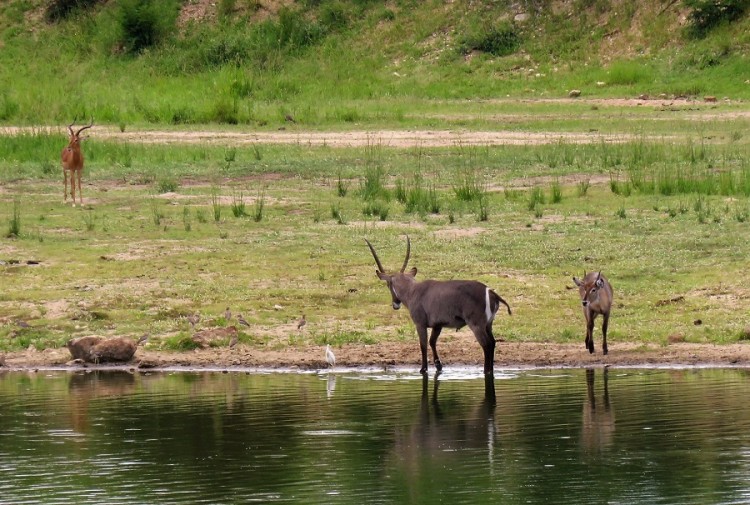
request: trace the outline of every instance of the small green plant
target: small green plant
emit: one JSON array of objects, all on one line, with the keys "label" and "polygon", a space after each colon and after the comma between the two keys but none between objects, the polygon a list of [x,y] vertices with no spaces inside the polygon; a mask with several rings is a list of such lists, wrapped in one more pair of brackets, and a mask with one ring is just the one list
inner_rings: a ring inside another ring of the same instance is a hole
[{"label": "small green plant", "polygon": [[231,166],[236,160],[237,148],[231,147],[224,152],[224,168],[228,171],[231,167]]},{"label": "small green plant", "polygon": [[348,183],[343,178],[342,172],[339,170],[337,174],[337,195],[342,198],[346,196],[348,192]]},{"label": "small green plant", "polygon": [[488,221],[489,215],[489,211],[488,198],[486,194],[482,195],[477,201],[478,208],[477,217],[478,221],[483,222]]},{"label": "small green plant", "polygon": [[615,215],[621,219],[625,219],[626,217],[626,210],[623,204],[616,212]]},{"label": "small green plant", "polygon": [[176,180],[170,177],[166,177],[159,180],[157,184],[157,192],[160,194],[176,192],[178,188],[178,184]]},{"label": "small green plant", "polygon": [[577,195],[578,197],[582,197],[586,196],[590,186],[590,182],[587,178],[587,180],[579,181],[577,185]]},{"label": "small green plant", "polygon": [[313,210],[313,221],[314,223],[318,223],[321,221],[322,217],[322,212],[321,207],[319,202],[317,202]]},{"label": "small green plant", "polygon": [[336,204],[332,204],[331,209],[331,214],[333,219],[337,221],[337,223],[342,225],[346,224],[346,221],[341,210],[340,206],[337,202]]},{"label": "small green plant", "polygon": [[219,188],[214,185],[211,189],[211,201],[213,212],[214,222],[220,222],[221,218],[222,208],[221,210]]},{"label": "small green plant", "polygon": [[479,200],[481,199],[486,191],[482,184],[477,174],[474,170],[464,170],[459,172],[457,176],[458,182],[453,184],[453,189],[457,199],[460,201],[464,201],[469,202]]},{"label": "small green plant", "polygon": [[152,195],[149,200],[151,213],[153,222],[156,226],[160,226],[161,220],[165,217],[161,210],[160,205],[159,199],[154,195]]},{"label": "small green plant", "polygon": [[390,210],[388,203],[380,200],[375,201],[366,203],[363,209],[363,215],[368,216],[373,216],[379,218],[380,221],[386,221]]},{"label": "small green plant", "polygon": [[239,218],[246,216],[245,204],[242,191],[238,192],[240,193],[233,192],[232,199],[231,209],[234,216]]},{"label": "small green plant", "polygon": [[83,215],[84,224],[87,231],[93,231],[95,227],[95,216],[92,209],[88,209]]},{"label": "small green plant", "polygon": [[261,188],[259,191],[254,203],[254,207],[253,220],[256,222],[260,222],[263,218],[265,206],[265,188]]},{"label": "small green plant", "polygon": [[166,338],[164,342],[164,348],[168,350],[181,351],[193,350],[198,348],[199,344],[192,339],[191,335],[184,332],[180,332],[177,334]]},{"label": "small green plant", "polygon": [[563,195],[562,194],[562,188],[558,179],[552,183],[550,190],[550,199],[553,204],[556,204],[562,202]]},{"label": "small green plant", "polygon": [[384,185],[385,173],[383,169],[380,165],[367,167],[364,179],[360,185],[360,196],[365,201],[377,199],[390,200],[390,194]]},{"label": "small green plant", "polygon": [[184,230],[187,232],[190,232],[192,228],[192,223],[190,207],[186,206],[183,209],[182,217]]},{"label": "small green plant", "polygon": [[208,222],[208,218],[206,212],[202,209],[198,209],[196,212],[196,220],[200,223],[204,224]]},{"label": "small green plant", "polygon": [[395,188],[394,192],[396,200],[401,204],[405,204],[407,199],[406,190],[404,180],[400,177],[398,177],[395,182]]},{"label": "small green plant", "polygon": [[528,198],[527,206],[528,210],[533,211],[545,203],[545,199],[543,191],[540,187],[534,187],[529,191]]},{"label": "small green plant", "polygon": [[8,232],[6,236],[9,238],[16,238],[20,236],[21,230],[21,214],[20,203],[19,199],[14,199],[12,215],[9,221],[9,225]]}]

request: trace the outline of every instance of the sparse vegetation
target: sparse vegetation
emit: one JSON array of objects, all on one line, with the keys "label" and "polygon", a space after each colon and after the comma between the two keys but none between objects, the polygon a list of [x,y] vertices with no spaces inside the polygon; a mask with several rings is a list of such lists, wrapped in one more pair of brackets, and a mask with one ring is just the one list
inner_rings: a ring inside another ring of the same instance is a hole
[{"label": "sparse vegetation", "polygon": [[[505,19],[506,2],[446,3],[439,12],[427,3],[358,3],[299,2],[250,24],[243,22],[254,13],[246,1],[219,0],[220,20],[174,21],[149,43],[123,42],[117,1],[77,6],[50,23],[41,16],[21,16],[10,22],[1,9],[0,82],[13,83],[0,93],[0,120],[5,124],[49,124],[53,129],[33,128],[0,136],[0,215],[10,216],[1,259],[45,258],[43,275],[4,262],[0,311],[10,319],[35,314],[36,329],[11,337],[12,325],[0,325],[0,349],[59,347],[72,335],[108,333],[114,323],[122,335],[151,332],[153,346],[176,349],[193,348],[184,315],[202,312],[206,326],[229,305],[242,311],[252,324],[242,343],[285,347],[289,340],[272,332],[290,322],[289,306],[318,316],[293,342],[373,342],[412,338],[413,327],[403,325],[403,314],[383,309],[385,293],[368,289],[375,281],[363,234],[402,253],[402,234],[409,233],[421,278],[477,278],[493,286],[529,317],[508,318],[496,327],[505,339],[548,341],[573,339],[564,329],[578,313],[578,300],[565,294],[565,280],[585,267],[606,270],[621,304],[613,318],[611,341],[661,342],[677,328],[691,341],[736,342],[748,311],[746,259],[750,202],[750,143],[746,134],[749,87],[743,82],[750,42],[747,18],[724,19],[700,37],[666,41],[650,23],[675,23],[677,7],[657,16],[641,15],[643,39],[618,45],[619,37],[634,36],[622,13],[655,7],[625,2],[622,9],[598,9],[609,2],[578,2],[576,16],[569,16],[568,4],[556,4],[565,20],[541,37],[527,36],[559,20],[550,11],[535,12],[526,23],[484,23],[484,19]],[[58,155],[67,138],[53,127],[92,114],[98,122],[86,143],[86,209],[62,206]],[[366,146],[305,142],[306,133],[345,138],[353,131],[416,131],[424,128],[454,134],[444,145],[371,137]],[[163,144],[128,140],[147,129],[214,132],[210,141]],[[242,186],[260,187],[249,218],[222,220],[222,197],[233,196],[232,214],[245,215]],[[234,140],[249,130],[275,135],[282,128],[299,139],[289,145]],[[48,80],[49,62],[76,61],[78,74]],[[44,217],[21,226],[21,204],[12,195],[22,195]],[[44,301],[61,299],[60,289],[74,291],[75,304],[52,313]],[[644,93],[653,98],[625,107],[587,98],[636,97]],[[493,145],[502,129],[523,136],[524,144]],[[604,25],[618,50],[599,57]],[[685,322],[689,312],[712,322],[710,332]],[[575,87],[583,90],[580,100],[515,100],[562,97]],[[72,281],[67,266],[73,253],[82,273]],[[493,132],[492,140],[465,139],[478,131]],[[685,302],[652,308],[677,293]],[[453,33],[458,13],[470,31]],[[703,94],[719,96],[716,102],[703,102]],[[180,189],[173,199],[158,194]],[[686,93],[692,101],[671,100]],[[35,59],[25,58],[33,43]]]}]

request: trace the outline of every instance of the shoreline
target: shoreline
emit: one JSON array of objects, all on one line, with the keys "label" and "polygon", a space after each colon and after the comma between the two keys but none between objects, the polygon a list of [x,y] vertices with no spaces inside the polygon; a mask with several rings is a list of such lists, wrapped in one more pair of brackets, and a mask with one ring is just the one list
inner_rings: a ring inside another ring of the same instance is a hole
[{"label": "shoreline", "polygon": [[[330,369],[325,361],[324,346],[313,346],[273,349],[239,346],[233,349],[215,347],[181,352],[155,350],[139,348],[131,361],[126,363],[102,364],[75,362],[66,348],[40,351],[30,350],[5,353],[5,362],[0,371],[59,370],[99,370],[276,373],[306,373],[332,371],[343,373],[368,373],[382,371],[402,373],[418,373],[420,364],[418,343],[385,342],[377,345],[351,344],[333,348],[337,358],[336,366]],[[607,367],[630,368],[750,368],[750,343],[714,344],[683,343],[666,345],[634,343],[615,343],[606,357],[599,350],[593,355],[587,352],[583,344],[559,343],[498,342],[495,358],[495,370],[595,368]],[[457,371],[482,373],[482,351],[470,337],[448,341],[438,347],[444,367],[443,372]],[[429,376],[435,372],[430,359]]]}]

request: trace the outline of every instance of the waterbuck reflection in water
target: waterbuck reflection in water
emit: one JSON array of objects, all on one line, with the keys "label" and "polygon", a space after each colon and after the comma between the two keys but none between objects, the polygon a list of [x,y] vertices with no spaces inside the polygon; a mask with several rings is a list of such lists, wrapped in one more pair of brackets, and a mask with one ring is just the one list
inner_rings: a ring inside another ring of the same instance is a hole
[{"label": "waterbuck reflection in water", "polygon": [[597,393],[595,386],[596,369],[586,369],[586,383],[587,393],[582,410],[581,449],[586,453],[597,453],[604,452],[612,445],[615,431],[615,414],[610,402],[608,387],[608,368],[604,368],[601,373],[603,381],[603,391]]},{"label": "waterbuck reflection in water", "polygon": [[[478,400],[474,407],[458,406],[461,402],[456,399],[455,391],[451,391],[447,400],[447,408],[441,406],[439,390],[442,381],[437,379],[440,374],[436,374],[430,391],[428,375],[423,375],[420,402],[414,421],[409,425],[396,428],[394,442],[390,456],[397,467],[401,468],[405,475],[417,475],[424,471],[426,467],[439,467],[447,464],[447,460],[456,460],[459,454],[486,452],[490,470],[494,459],[496,431],[495,423],[496,395],[493,375],[484,376],[484,398]],[[416,483],[413,490],[416,499],[419,492]],[[405,483],[411,488],[413,484]]]}]

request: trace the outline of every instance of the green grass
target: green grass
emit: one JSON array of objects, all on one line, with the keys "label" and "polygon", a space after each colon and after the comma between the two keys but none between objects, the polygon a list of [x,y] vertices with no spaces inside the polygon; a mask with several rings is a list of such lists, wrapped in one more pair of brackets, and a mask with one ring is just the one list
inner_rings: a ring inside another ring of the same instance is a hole
[{"label": "green grass", "polygon": [[[684,24],[684,9],[628,0],[624,2],[595,2],[610,8],[565,1],[547,9],[530,9],[525,23],[508,23],[513,15],[506,2],[474,3],[462,0],[435,8],[430,2],[402,2],[386,8],[376,2],[296,2],[259,20],[253,8],[241,2],[216,18],[177,24],[180,2],[162,0],[158,17],[153,8],[137,8],[143,1],[99,2],[93,7],[76,9],[53,22],[43,16],[48,3],[41,0],[9,0],[0,12],[0,90],[0,122],[15,124],[67,124],[72,118],[93,116],[99,124],[118,125],[121,131],[145,124],[189,126],[208,123],[249,125],[256,128],[352,128],[362,124],[432,127],[454,114],[453,126],[464,127],[463,113],[476,113],[478,126],[497,123],[484,101],[500,97],[527,98],[565,97],[571,88],[581,89],[585,96],[614,97],[662,94],[750,98],[745,79],[750,33],[747,16],[714,26],[699,38],[691,38]],[[606,131],[607,123],[569,115],[583,129]],[[56,66],[59,61],[74,62],[63,75]]]},{"label": "green grass", "polygon": [[[473,152],[452,148],[420,148],[418,173],[414,170],[415,150],[384,148],[378,153],[378,187],[396,198],[364,200],[359,190],[338,196],[338,181],[358,180],[374,162],[366,147],[263,145],[263,167],[256,166],[253,146],[238,145],[228,168],[224,146],[130,144],[88,139],[83,208],[61,205],[59,175],[43,173],[41,161],[58,151],[61,137],[39,133],[0,138],[0,213],[9,223],[18,208],[23,225],[15,238],[0,239],[3,285],[0,304],[6,322],[0,325],[0,349],[59,347],[70,337],[90,334],[138,336],[148,331],[156,348],[182,349],[190,346],[185,314],[201,313],[201,327],[227,324],[221,319],[226,305],[251,323],[242,342],[260,347],[298,345],[328,341],[375,342],[408,338],[413,332],[407,313],[390,310],[388,292],[373,274],[374,265],[362,237],[371,239],[388,269],[400,266],[407,230],[412,240],[412,261],[422,279],[476,278],[496,288],[514,309],[514,317],[499,319],[495,333],[516,341],[562,341],[584,330],[576,296],[568,279],[584,270],[602,269],[616,289],[610,342],[614,351],[618,341],[661,342],[678,328],[691,341],[724,343],[738,340],[748,308],[746,255],[749,199],[742,189],[748,167],[748,145],[732,141],[705,143],[696,157],[693,141],[574,145],[490,146]],[[455,192],[457,168],[471,166],[486,190],[478,201],[466,202]],[[263,219],[240,219],[221,211],[249,185],[259,188],[252,212]],[[413,211],[409,195],[417,188],[440,203],[440,213]],[[176,193],[157,194],[154,173],[170,174],[176,183]],[[612,193],[608,174],[613,170],[633,188],[628,195]],[[287,327],[305,312],[309,329],[290,340]],[[543,205],[538,199],[576,193],[581,181],[588,181],[582,196]],[[674,191],[662,192],[647,180],[672,176]],[[34,331],[17,335],[16,318],[31,322]],[[627,176],[632,159],[640,159],[639,175]],[[656,305],[677,295],[685,296],[683,304]],[[694,184],[680,184],[679,174],[694,174]],[[705,178],[712,180],[711,191],[697,191]],[[129,167],[113,160],[127,151]],[[699,318],[710,323],[697,328],[691,322]],[[529,225],[530,201],[537,218]],[[539,161],[553,158],[564,160],[552,165]],[[28,259],[40,260],[42,265],[25,265]],[[407,198],[398,198],[399,184]],[[320,210],[331,208],[330,218]]]}]

